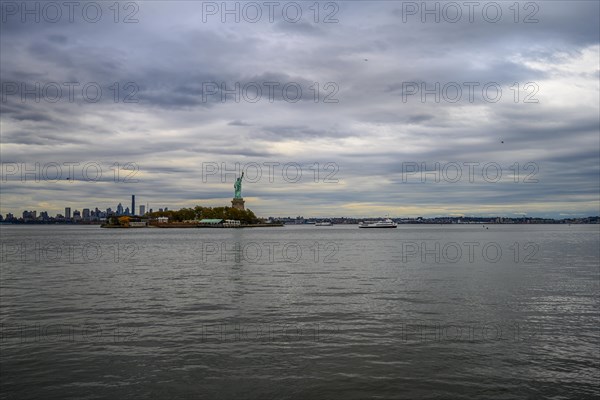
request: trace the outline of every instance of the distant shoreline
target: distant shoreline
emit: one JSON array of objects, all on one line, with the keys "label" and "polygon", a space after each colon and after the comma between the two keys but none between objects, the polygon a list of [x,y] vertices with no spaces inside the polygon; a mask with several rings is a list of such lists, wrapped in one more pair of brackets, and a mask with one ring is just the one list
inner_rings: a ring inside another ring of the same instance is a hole
[{"label": "distant shoreline", "polygon": [[211,229],[234,229],[249,228],[272,227],[282,227],[285,225],[280,223],[264,224],[255,224],[234,226],[212,225],[204,225],[184,223],[168,223],[166,224],[152,224],[144,226],[129,226],[107,225],[100,225],[101,228],[118,229],[129,229],[152,228],[163,228],[167,229],[174,228],[188,228]]},{"label": "distant shoreline", "polygon": [[247,228],[270,227],[282,227],[285,225],[280,223],[264,224],[255,224],[234,226],[214,225],[206,225],[183,223],[169,223],[167,224],[158,224],[148,225],[148,227],[165,228],[189,228],[212,229],[234,229]]},{"label": "distant shoreline", "polygon": [[[587,216],[589,217],[557,219],[532,217],[519,218],[499,217],[445,217],[414,219],[392,218],[399,226],[404,225],[479,225],[483,224],[488,225],[538,225],[591,224],[600,224],[600,216]],[[381,218],[345,218],[347,217],[335,218],[317,218],[311,219],[305,218],[301,222],[290,219],[273,219],[276,221],[281,221],[268,224],[245,225],[242,227],[252,227],[289,225],[298,226],[313,225],[317,222],[329,221],[336,225],[355,225],[364,220],[381,220]],[[0,221],[0,225],[4,226],[9,225],[14,225],[18,226],[25,225],[29,226],[34,225],[58,225],[81,226],[99,226],[106,225],[106,222],[96,221],[66,221],[62,220],[32,221],[26,221],[14,219]],[[197,224],[189,223],[174,222],[168,224],[183,227],[196,227]],[[204,227],[214,227],[212,226],[201,226]]]}]

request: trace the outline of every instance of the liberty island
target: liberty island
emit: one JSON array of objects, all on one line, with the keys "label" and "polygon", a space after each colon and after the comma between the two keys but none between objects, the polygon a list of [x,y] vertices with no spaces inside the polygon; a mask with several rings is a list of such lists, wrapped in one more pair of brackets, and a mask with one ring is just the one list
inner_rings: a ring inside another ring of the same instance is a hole
[{"label": "liberty island", "polygon": [[111,217],[100,227],[109,228],[141,228],[148,227],[171,228],[230,228],[283,226],[284,224],[278,221],[269,221],[259,218],[249,209],[245,209],[245,202],[242,196],[242,184],[244,172],[237,178],[234,184],[234,194],[231,207],[205,207],[198,205],[193,208],[184,208],[177,211],[169,210],[161,210],[157,212],[150,212],[143,216],[117,216]]}]

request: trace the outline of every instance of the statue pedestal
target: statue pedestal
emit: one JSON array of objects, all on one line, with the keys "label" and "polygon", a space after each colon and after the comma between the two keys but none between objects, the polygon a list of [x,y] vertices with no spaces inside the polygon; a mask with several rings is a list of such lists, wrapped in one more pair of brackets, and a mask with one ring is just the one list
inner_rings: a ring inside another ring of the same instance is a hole
[{"label": "statue pedestal", "polygon": [[245,210],[245,205],[244,207],[245,201],[244,202],[243,198],[233,198],[232,202],[232,208],[241,210]]}]

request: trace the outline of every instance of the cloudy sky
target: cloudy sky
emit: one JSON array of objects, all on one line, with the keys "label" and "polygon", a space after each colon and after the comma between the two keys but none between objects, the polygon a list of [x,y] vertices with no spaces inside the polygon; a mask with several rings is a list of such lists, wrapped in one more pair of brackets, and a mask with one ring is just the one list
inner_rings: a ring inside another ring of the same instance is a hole
[{"label": "cloudy sky", "polygon": [[125,2],[79,1],[72,9],[58,2],[2,3],[0,37],[2,187],[0,213],[20,213],[25,209],[62,213],[65,208],[105,208],[128,203],[131,193],[150,208],[225,205],[231,201],[236,170],[247,175],[242,188],[247,207],[261,215],[347,216],[520,215],[557,217],[599,215],[600,90],[599,2],[587,1],[489,2],[428,2],[425,11],[421,2],[377,1],[245,3],[219,2],[168,1]]}]

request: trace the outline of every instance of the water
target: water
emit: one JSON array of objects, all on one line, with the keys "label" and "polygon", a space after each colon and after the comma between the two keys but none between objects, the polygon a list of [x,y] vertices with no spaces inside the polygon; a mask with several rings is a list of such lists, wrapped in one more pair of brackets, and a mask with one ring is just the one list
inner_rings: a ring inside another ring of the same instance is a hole
[{"label": "water", "polygon": [[355,226],[262,228],[237,230],[217,229],[104,229],[82,226],[2,226],[1,309],[1,396],[8,399],[195,398],[288,398],[292,399],[433,398],[439,399],[588,398],[599,397],[599,228],[591,225],[497,225],[427,226],[409,225],[389,230],[362,230]]}]

